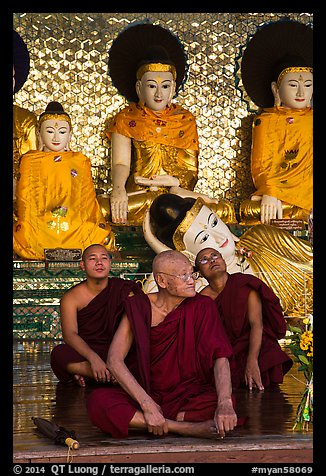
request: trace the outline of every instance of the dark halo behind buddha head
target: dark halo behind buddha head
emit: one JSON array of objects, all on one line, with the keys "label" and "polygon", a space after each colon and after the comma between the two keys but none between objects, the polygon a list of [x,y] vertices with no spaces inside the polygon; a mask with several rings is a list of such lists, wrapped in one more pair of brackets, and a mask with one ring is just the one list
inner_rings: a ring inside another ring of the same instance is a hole
[{"label": "dark halo behind buddha head", "polygon": [[182,88],[187,76],[188,71],[187,56],[183,45],[177,36],[170,30],[159,25],[154,25],[146,21],[144,22],[136,22],[123,29],[114,40],[109,51],[108,70],[112,83],[117,89],[119,94],[125,97],[128,102],[138,102],[138,97],[135,86],[137,71],[141,64],[145,64],[161,62],[163,64],[173,65],[176,70],[176,96]]},{"label": "dark halo behind buddha head", "polygon": [[312,62],[297,54],[286,54],[278,60],[278,62],[274,64],[273,69],[273,70],[270,77],[273,81],[277,82],[279,76],[281,72],[287,68],[294,67],[312,67]]},{"label": "dark halo behind buddha head", "polygon": [[274,21],[262,25],[258,27],[256,32],[248,38],[247,43],[244,48],[241,63],[241,77],[244,89],[252,101],[260,108],[274,107],[274,96],[272,92],[271,85],[271,81],[277,81],[278,76],[285,68],[292,67],[313,67],[313,28],[300,22],[287,19],[282,20]]},{"label": "dark halo behind buddha head", "polygon": [[26,45],[24,41],[20,35],[13,29],[13,63],[15,71],[15,84],[13,92],[16,93],[22,88],[27,79],[29,73],[30,67],[30,56]]},{"label": "dark halo behind buddha head", "polygon": [[146,51],[143,58],[141,60],[137,66],[137,70],[140,66],[152,63],[159,63],[171,65],[175,66],[174,62],[171,59],[169,55],[167,50],[164,47],[160,45],[151,45]]}]

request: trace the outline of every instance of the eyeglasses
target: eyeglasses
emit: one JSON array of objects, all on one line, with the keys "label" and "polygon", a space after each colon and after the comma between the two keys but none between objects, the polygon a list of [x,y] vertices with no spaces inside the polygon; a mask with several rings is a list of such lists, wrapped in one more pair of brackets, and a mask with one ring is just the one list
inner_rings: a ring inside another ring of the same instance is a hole
[{"label": "eyeglasses", "polygon": [[222,256],[223,255],[214,253],[213,255],[212,253],[210,257],[206,257],[199,260],[198,259],[198,263],[203,265],[207,263],[217,259],[222,258]]},{"label": "eyeglasses", "polygon": [[199,272],[185,273],[187,274],[181,275],[175,275],[163,272],[159,272],[158,274],[165,274],[171,276],[176,277],[180,279],[185,282],[188,282],[191,278],[196,281],[199,278],[200,274]]}]

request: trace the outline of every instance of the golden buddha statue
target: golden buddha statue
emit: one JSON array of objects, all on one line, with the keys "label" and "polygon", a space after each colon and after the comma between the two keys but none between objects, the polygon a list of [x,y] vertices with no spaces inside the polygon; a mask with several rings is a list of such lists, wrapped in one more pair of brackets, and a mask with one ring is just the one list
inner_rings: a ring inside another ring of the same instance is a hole
[{"label": "golden buddha statue", "polygon": [[146,23],[129,27],[119,34],[113,43],[109,53],[109,70],[113,83],[119,91],[130,103],[107,124],[105,131],[112,144],[112,190],[110,197],[106,196],[98,197],[102,206],[112,222],[117,224],[142,225],[144,214],[154,199],[160,194],[170,192],[183,196],[201,197],[215,208],[228,224],[236,222],[235,212],[231,203],[226,200],[219,201],[214,198],[194,192],[198,177],[198,162],[199,146],[195,116],[177,103],[172,103],[172,98],[176,95],[185,77],[186,59],[182,44],[170,31],[159,26]]},{"label": "golden buddha statue", "polygon": [[13,238],[14,242],[14,252],[19,256],[26,259],[45,260],[44,250],[48,248],[81,249],[82,251],[88,246],[95,243],[104,244],[108,250],[115,250],[114,236],[110,226],[106,223],[97,200],[91,172],[91,164],[90,159],[81,153],[71,151],[69,145],[72,133],[71,118],[63,109],[60,103],[50,102],[45,111],[40,115],[37,128],[39,150],[31,150],[22,156],[20,166],[20,177],[17,184],[17,213],[18,219],[14,226]]},{"label": "golden buddha statue", "polygon": [[250,225],[261,223],[268,224],[271,219],[299,219],[307,223],[313,200],[313,111],[311,104],[313,89],[312,49],[313,33],[311,28],[298,22],[290,21],[279,21],[267,25],[258,30],[247,46],[242,59],[241,70],[244,88],[251,100],[262,109],[253,120],[251,158],[251,173],[256,190],[250,198],[240,204],[240,225]]},{"label": "golden buddha statue", "polygon": [[[256,275],[272,288],[275,293],[279,298],[284,313],[290,317],[303,316],[313,312],[313,256],[311,243],[292,235],[288,232],[270,225],[259,224],[251,227],[239,238],[234,235],[220,217],[200,198],[184,198],[171,194],[165,194],[155,199],[145,216],[143,228],[145,240],[156,253],[169,249],[175,249],[185,254],[194,266],[197,253],[202,249],[212,247],[220,252],[226,262],[228,273],[242,272]],[[145,292],[153,292],[155,282],[151,277],[145,287]],[[208,283],[201,278],[199,285],[203,287]],[[197,292],[202,288],[197,287]]]}]

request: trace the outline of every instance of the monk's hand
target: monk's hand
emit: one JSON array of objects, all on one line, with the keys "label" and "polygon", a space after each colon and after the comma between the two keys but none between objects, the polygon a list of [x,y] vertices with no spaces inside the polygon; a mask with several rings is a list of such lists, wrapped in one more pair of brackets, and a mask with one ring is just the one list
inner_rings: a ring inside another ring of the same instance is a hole
[{"label": "monk's hand", "polygon": [[232,431],[237,425],[237,416],[234,410],[233,404],[231,398],[218,402],[217,410],[216,408],[214,419],[216,427],[217,433],[221,438],[225,437],[226,432]]},{"label": "monk's hand", "polygon": [[112,372],[110,375],[110,379],[107,381],[110,381],[112,384],[117,385],[118,385],[118,383],[117,379],[113,376]]},{"label": "monk's hand", "polygon": [[[118,381],[113,374],[109,371],[108,366],[107,366],[107,370],[109,375],[107,379],[107,382],[110,383],[115,384],[113,385],[118,385],[119,383]],[[109,364],[105,364],[107,365]]]},{"label": "monk's hand", "polygon": [[261,204],[261,222],[264,224],[269,224],[271,219],[282,219],[283,215],[282,206],[282,202],[275,197],[267,195],[263,195],[262,197]]},{"label": "monk's hand", "polygon": [[159,405],[158,405],[152,400],[142,405],[143,414],[147,425],[148,431],[154,435],[158,436],[162,436],[168,433],[168,426],[161,409]]},{"label": "monk's hand", "polygon": [[113,189],[110,195],[110,202],[112,222],[117,223],[127,223],[128,207],[128,196],[126,190],[121,188]]},{"label": "monk's hand", "polygon": [[263,391],[264,387],[261,380],[261,376],[259,366],[257,359],[252,359],[248,358],[247,360],[245,372],[245,382],[251,392],[253,388],[257,388],[258,390]]},{"label": "monk's hand", "polygon": [[93,377],[96,382],[105,383],[109,381],[110,381],[110,373],[107,367],[106,368],[106,364],[96,353],[91,359],[89,362],[90,364]]}]

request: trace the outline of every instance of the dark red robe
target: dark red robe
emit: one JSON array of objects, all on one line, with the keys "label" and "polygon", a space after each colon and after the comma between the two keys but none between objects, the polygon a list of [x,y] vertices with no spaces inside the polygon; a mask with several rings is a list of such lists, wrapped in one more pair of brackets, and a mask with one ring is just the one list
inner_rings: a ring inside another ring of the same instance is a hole
[{"label": "dark red robe", "polygon": [[[98,294],[95,298],[91,300],[87,306],[77,312],[78,333],[89,346],[105,361],[107,356],[108,348],[118,324],[123,310],[122,303],[132,291],[135,294],[143,294],[141,287],[134,281],[113,277],[108,280],[108,286]],[[66,343],[54,347],[51,353],[51,366],[53,371],[59,380],[63,382],[67,382],[71,379],[71,375],[66,370],[67,364],[71,362],[80,362],[85,361],[85,357],[82,356]]]},{"label": "dark red robe", "polygon": [[[211,298],[197,294],[195,297],[186,299],[157,326],[151,328],[151,305],[147,295],[134,296],[125,301],[125,308],[133,330],[134,341],[125,361],[129,369],[141,385],[161,407],[166,418],[175,420],[178,412],[185,411],[185,421],[203,421],[213,418],[217,405],[217,399],[213,369],[215,359],[222,357],[230,358],[232,351],[224,330],[214,302]],[[87,401],[87,410],[92,423],[115,438],[128,437],[128,425],[139,406],[121,387],[110,388],[96,388],[90,395]]]},{"label": "dark red robe", "polygon": [[278,339],[284,338],[286,331],[286,323],[278,297],[274,293],[263,281],[252,275],[239,273],[230,274],[223,290],[217,297],[215,301],[225,329],[233,349],[233,355],[230,361],[233,388],[244,384],[245,369],[249,348],[250,326],[247,314],[248,296],[251,290],[257,291],[262,301],[263,331],[261,348],[258,361],[261,373],[262,382],[265,388],[274,383],[283,383],[283,377],[289,370],[293,364],[292,359],[281,349]]}]

